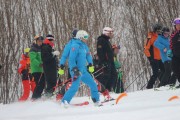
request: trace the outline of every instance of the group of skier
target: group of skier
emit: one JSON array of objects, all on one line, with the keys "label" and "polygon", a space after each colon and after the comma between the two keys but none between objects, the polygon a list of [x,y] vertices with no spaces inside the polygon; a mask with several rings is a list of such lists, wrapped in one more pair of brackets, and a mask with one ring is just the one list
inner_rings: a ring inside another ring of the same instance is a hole
[{"label": "group of skier", "polygon": [[[158,85],[158,87],[169,85],[173,86],[176,84],[176,80],[178,80],[180,84],[180,81],[180,36],[180,18],[177,18],[173,20],[174,30],[170,36],[170,28],[168,27],[162,27],[162,25],[160,24],[155,24],[153,27],[153,31],[148,33],[147,41],[144,48],[144,52],[148,59],[150,63],[152,70],[153,73],[149,80],[147,84],[147,89],[150,89],[154,87],[157,80],[157,78],[158,78],[160,82]],[[176,87],[179,88],[180,86],[180,85]]]},{"label": "group of skier", "polygon": [[[55,40],[53,35],[47,35],[45,39],[41,36],[35,36],[34,41],[31,48],[25,48],[23,56],[20,62],[21,65],[18,71],[22,75],[23,85],[24,90],[23,94],[19,100],[22,101],[27,100],[31,89],[33,91],[32,100],[36,100],[42,97],[42,93],[47,99],[53,96],[55,91],[58,87],[62,87],[61,88],[55,98],[65,104],[69,104],[72,98],[77,91],[79,87],[81,82],[85,83],[90,89],[91,97],[95,105],[100,105],[99,95],[99,91],[104,96],[106,101],[112,100],[113,99],[108,92],[113,91],[119,93],[124,91],[122,77],[121,65],[117,58],[117,54],[119,53],[120,46],[115,45],[111,45],[110,39],[113,37],[113,29],[109,27],[105,27],[102,32],[102,34],[97,40],[97,54],[94,55],[94,60],[91,54],[87,42],[89,35],[86,31],[74,29],[72,33],[72,37],[69,41],[65,46],[58,64],[57,56],[60,55],[60,52],[54,50],[54,42]],[[65,71],[66,64],[65,64],[68,59],[68,70],[69,76],[67,81],[61,81],[58,76],[64,75]]]},{"label": "group of skier", "polygon": [[[60,86],[60,88],[56,95],[56,100],[60,100],[64,105],[68,105],[80,86],[81,82],[85,83],[90,89],[91,98],[95,105],[101,104],[99,94],[100,92],[104,97],[106,102],[114,99],[110,96],[109,92],[121,93],[124,92],[123,81],[122,77],[123,73],[121,69],[121,64],[118,59],[118,55],[120,47],[119,45],[112,45],[110,40],[114,37],[113,30],[111,27],[106,27],[102,30],[102,34],[97,38],[97,50],[92,58],[87,42],[89,38],[89,34],[85,31],[76,29],[72,31],[72,37],[69,41],[65,46],[62,52],[61,57],[58,61],[58,57],[60,52],[54,50],[54,43],[55,39],[53,35],[47,35],[45,39],[41,36],[35,36],[33,43],[30,48],[23,49],[24,50],[18,71],[22,76],[23,94],[18,101],[24,101],[28,99],[31,89],[33,93],[32,96],[32,100],[37,100],[43,95],[47,98],[51,98]],[[150,63],[153,73],[148,82],[146,88],[149,89],[153,88],[158,78],[160,82],[159,87],[171,84],[175,85],[177,78],[180,84],[180,18],[176,18],[173,22],[175,29],[170,36],[170,29],[159,24],[155,24],[152,31],[148,33],[147,41],[144,48],[144,52],[148,59]],[[59,76],[65,75],[65,68],[67,68],[68,74],[67,80],[61,80]],[[68,60],[68,68],[66,65],[66,60]]]}]

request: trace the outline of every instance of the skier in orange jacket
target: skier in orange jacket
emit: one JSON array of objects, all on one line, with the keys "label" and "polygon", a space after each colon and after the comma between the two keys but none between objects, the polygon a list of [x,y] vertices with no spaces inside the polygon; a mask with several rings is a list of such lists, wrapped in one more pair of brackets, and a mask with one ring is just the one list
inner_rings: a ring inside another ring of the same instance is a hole
[{"label": "skier in orange jacket", "polygon": [[32,77],[30,70],[30,61],[29,54],[30,48],[26,48],[25,50],[24,48],[24,54],[22,54],[22,57],[20,61],[20,66],[18,70],[18,73],[22,75],[22,81],[23,89],[23,93],[21,97],[20,96],[19,101],[26,101],[28,99],[30,92],[30,90],[33,92],[36,85]]},{"label": "skier in orange jacket", "polygon": [[155,24],[153,27],[153,31],[148,33],[147,41],[146,42],[144,48],[144,52],[150,63],[152,70],[153,74],[150,78],[150,80],[149,80],[146,88],[149,89],[153,88],[153,86],[155,82],[157,79],[158,77],[160,81],[162,80],[160,80],[164,71],[164,68],[163,63],[162,63],[159,49],[154,46],[154,42],[155,42],[158,36],[161,32],[162,26],[159,24]]}]

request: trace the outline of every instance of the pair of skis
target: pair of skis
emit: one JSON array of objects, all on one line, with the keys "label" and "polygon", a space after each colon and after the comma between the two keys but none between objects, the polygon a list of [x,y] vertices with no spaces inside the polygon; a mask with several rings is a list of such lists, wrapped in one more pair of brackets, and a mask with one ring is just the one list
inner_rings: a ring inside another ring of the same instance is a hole
[{"label": "pair of skis", "polygon": [[[127,96],[127,93],[122,93],[115,99],[110,99],[112,100],[100,102],[102,103],[101,107],[102,106],[104,105],[102,104],[107,102],[114,101],[115,100],[115,104],[118,104],[119,102],[122,98]],[[71,104],[73,106],[82,106],[89,105],[89,102],[87,101],[85,101],[81,103]],[[113,103],[113,105],[114,105],[114,104]]]}]

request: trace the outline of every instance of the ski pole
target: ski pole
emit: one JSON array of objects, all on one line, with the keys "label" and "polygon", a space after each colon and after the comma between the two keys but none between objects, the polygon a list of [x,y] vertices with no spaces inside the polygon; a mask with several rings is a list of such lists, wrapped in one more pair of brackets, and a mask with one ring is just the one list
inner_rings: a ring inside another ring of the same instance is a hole
[{"label": "ski pole", "polygon": [[125,89],[125,92],[137,79],[138,78],[142,75],[143,72],[144,74],[144,71],[143,71],[135,78],[136,79],[132,81]]},{"label": "ski pole", "polygon": [[103,64],[103,66],[92,74],[93,75],[97,73],[101,70],[107,66],[104,66]]}]

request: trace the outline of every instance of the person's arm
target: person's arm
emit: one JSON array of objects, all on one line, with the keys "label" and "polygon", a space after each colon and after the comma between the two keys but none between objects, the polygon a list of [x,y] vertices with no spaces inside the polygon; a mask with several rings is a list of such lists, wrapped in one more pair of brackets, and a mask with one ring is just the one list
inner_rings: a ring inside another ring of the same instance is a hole
[{"label": "person's arm", "polygon": [[158,48],[160,50],[164,50],[166,47],[159,41],[161,41],[160,38],[156,38],[158,39],[154,42],[154,46]]},{"label": "person's arm", "polygon": [[75,44],[71,46],[69,56],[69,57],[68,61],[69,59],[68,63],[70,67],[70,71],[71,70],[75,67],[77,67],[76,60],[77,54],[78,56],[79,49],[79,45]]},{"label": "person's arm", "polygon": [[45,46],[42,46],[41,54],[43,62],[48,62],[52,60],[53,58],[54,60],[54,57],[51,50],[48,46],[44,45]]},{"label": "person's arm", "polygon": [[99,58],[99,63],[101,63],[105,61],[106,59],[105,50],[103,40],[100,38],[99,37],[97,44],[97,54]]},{"label": "person's arm", "polygon": [[93,59],[90,51],[88,47],[88,45],[86,48],[87,52],[86,57],[88,64],[89,64],[93,65]]},{"label": "person's arm", "polygon": [[68,58],[70,51],[70,47],[72,47],[68,44],[66,45],[65,46],[63,52],[59,61],[59,64],[64,66],[66,62],[67,57]]},{"label": "person's arm", "polygon": [[37,55],[37,53],[33,51],[29,53],[31,64],[32,64],[36,66],[40,66],[42,63],[36,59]]},{"label": "person's arm", "polygon": [[150,52],[150,48],[152,45],[151,39],[152,38],[148,37],[144,47],[144,53],[149,59],[151,56]]}]

